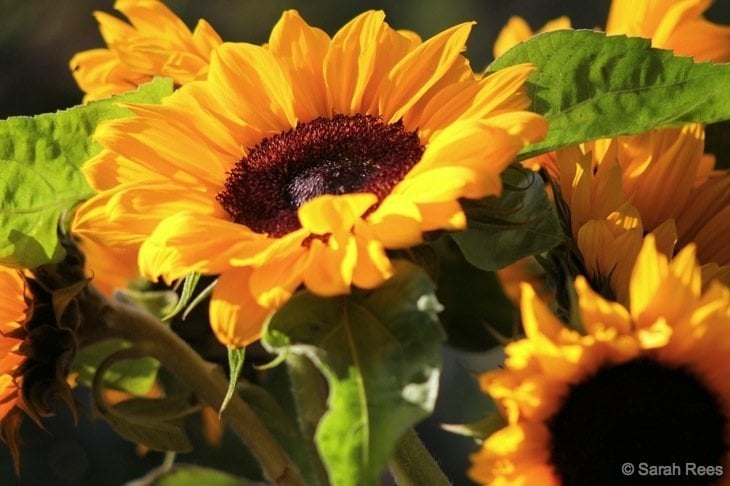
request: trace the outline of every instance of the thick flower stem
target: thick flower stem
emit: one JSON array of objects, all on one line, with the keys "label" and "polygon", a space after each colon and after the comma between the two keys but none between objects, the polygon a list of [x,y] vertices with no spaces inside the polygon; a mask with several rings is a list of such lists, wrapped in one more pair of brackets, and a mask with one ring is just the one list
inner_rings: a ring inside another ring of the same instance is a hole
[{"label": "thick flower stem", "polygon": [[[93,299],[105,299],[100,319],[112,332],[131,341],[137,349],[158,359],[163,366],[168,369],[195,391],[201,399],[214,408],[219,408],[226,394],[228,382],[224,374],[215,366],[207,362],[176,334],[154,317],[134,306],[109,300],[94,291]],[[222,416],[243,442],[248,446],[259,462],[266,478],[272,485],[305,485],[298,469],[249,406],[235,393]]]},{"label": "thick flower stem", "polygon": [[444,486],[452,484],[430,454],[414,430],[410,428],[401,438],[397,444],[394,453],[389,462],[391,472],[398,486],[418,486],[426,484],[434,486]]}]

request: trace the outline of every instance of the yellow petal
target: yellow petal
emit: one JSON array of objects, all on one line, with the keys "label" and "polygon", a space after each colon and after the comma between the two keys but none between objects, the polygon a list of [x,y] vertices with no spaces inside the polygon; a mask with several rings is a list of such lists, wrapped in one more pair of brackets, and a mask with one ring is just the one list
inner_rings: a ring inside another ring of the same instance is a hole
[{"label": "yellow petal", "polygon": [[140,243],[146,239],[163,219],[180,211],[189,211],[202,216],[222,215],[223,210],[210,195],[182,187],[176,187],[169,184],[150,185],[140,185],[128,184],[119,186],[113,190],[101,192],[78,207],[72,221],[72,232],[94,240],[106,246],[117,247]]},{"label": "yellow petal", "polygon": [[380,88],[381,96],[381,106],[380,112],[386,122],[392,123],[402,118],[407,111],[434,85],[449,71],[465,48],[466,40],[471,30],[473,22],[461,24],[446,30],[426,41],[408,54],[393,68],[387,79]]},{"label": "yellow petal", "polygon": [[187,212],[179,212],[163,220],[142,244],[139,255],[139,264],[141,275],[150,280],[156,280],[158,276],[163,276],[168,283],[193,272],[212,274],[225,273],[234,263],[238,266],[255,261],[258,255],[277,241],[253,232],[244,226],[220,218]]},{"label": "yellow petal", "polygon": [[329,106],[323,71],[324,60],[330,44],[330,37],[321,30],[310,26],[303,20],[295,10],[288,10],[283,13],[281,18],[274,27],[270,36],[268,48],[280,59],[290,78],[293,89],[293,97],[295,101],[295,110],[299,119],[306,121],[331,113]]},{"label": "yellow petal", "polygon": [[217,338],[224,345],[236,348],[249,345],[259,339],[264,322],[271,311],[258,305],[249,291],[248,283],[253,269],[247,268],[231,268],[221,275],[212,294],[209,309],[211,327]]},{"label": "yellow petal", "polygon": [[250,290],[259,305],[271,309],[278,308],[289,299],[298,286],[302,283],[307,253],[307,249],[298,244],[290,247],[289,252],[275,259],[269,259],[253,271],[250,281]]},{"label": "yellow petal", "polygon": [[494,45],[493,52],[494,57],[498,58],[511,48],[520,43],[527,40],[533,36],[534,32],[523,18],[518,16],[512,16],[499,33]]},{"label": "yellow petal", "polygon": [[322,235],[350,230],[358,218],[368,209],[377,202],[377,196],[367,193],[334,196],[330,195],[319,196],[303,204],[298,210],[298,216],[303,228],[307,229],[316,234]]},{"label": "yellow petal", "polygon": [[469,168],[479,173],[484,177],[490,177],[495,179],[497,191],[492,194],[497,194],[502,185],[499,181],[499,174],[507,167],[524,145],[519,136],[511,135],[502,128],[491,126],[488,122],[476,120],[465,120],[454,123],[434,134],[424,152],[421,161],[413,167],[406,176],[406,180],[432,169],[443,167],[454,167]]},{"label": "yellow petal", "polygon": [[331,100],[331,107],[334,113],[353,114],[361,111],[361,104],[363,95],[370,81],[376,66],[376,50],[380,47],[376,40],[379,36],[381,31],[389,28],[384,22],[385,14],[381,11],[368,11],[358,16],[339,30],[334,36],[328,53],[324,61],[324,70],[327,87]]},{"label": "yellow petal", "polygon": [[421,226],[422,231],[430,231],[438,229],[443,229],[449,231],[456,231],[465,229],[467,225],[466,215],[458,201],[446,201],[441,203],[421,203],[417,204],[422,217]]},{"label": "yellow petal", "polygon": [[377,239],[387,248],[405,248],[414,246],[422,242],[421,221],[421,214],[417,205],[408,199],[396,194],[391,194],[382,201],[376,210],[367,217],[368,226],[373,233],[373,237]]},{"label": "yellow petal", "polygon": [[263,47],[241,43],[225,43],[213,52],[208,80],[219,89],[217,94],[244,123],[254,125],[264,131],[281,132],[296,126],[297,118],[294,109],[293,90],[287,74],[271,51]]},{"label": "yellow petal", "polygon": [[393,275],[394,271],[391,263],[386,253],[383,245],[369,230],[365,225],[356,223],[355,239],[357,244],[357,259],[352,278],[352,283],[361,288],[371,289],[378,286]]},{"label": "yellow petal", "polygon": [[667,258],[656,251],[654,236],[650,234],[645,239],[635,263],[630,282],[630,305],[631,313],[635,318],[641,314],[652,301],[657,290],[668,273],[668,263]]},{"label": "yellow petal", "polygon": [[354,237],[346,235],[342,240],[337,240],[333,234],[326,244],[318,239],[312,239],[304,275],[304,282],[308,289],[317,295],[330,296],[346,294],[350,293],[350,288],[357,259],[357,245]]}]

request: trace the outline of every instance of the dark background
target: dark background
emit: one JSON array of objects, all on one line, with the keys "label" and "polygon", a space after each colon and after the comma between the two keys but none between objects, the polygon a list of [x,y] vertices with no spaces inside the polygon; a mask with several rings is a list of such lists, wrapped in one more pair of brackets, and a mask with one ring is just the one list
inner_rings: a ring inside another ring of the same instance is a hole
[{"label": "dark background", "polygon": [[[414,30],[426,38],[462,21],[477,20],[466,53],[476,70],[481,70],[491,60],[492,46],[500,30],[511,15],[524,16],[535,30],[548,20],[567,14],[576,28],[604,27],[610,0],[587,1],[583,0],[403,0],[399,1],[285,0],[258,1],[246,0],[169,0],[165,3],[192,28],[200,17],[207,19],[225,41],[265,42],[272,27],[284,9],[296,8],[310,24],[322,28],[331,34],[357,14],[368,9],[384,9],[391,27]],[[32,115],[62,109],[79,103],[82,96],[68,69],[68,61],[78,51],[103,46],[96,24],[91,14],[93,10],[113,11],[113,0],[0,0],[0,118],[15,115]],[[48,432],[41,431],[27,420],[22,432],[22,479],[15,478],[6,448],[0,445],[0,484],[49,485],[118,485],[139,477],[162,462],[162,454],[151,453],[139,458],[133,445],[120,439],[101,421],[92,419],[88,409],[81,408],[76,428],[70,415],[62,410],[57,418],[47,421]],[[418,429],[448,474],[458,484],[469,484],[465,477],[468,453],[475,446],[468,440],[458,439],[438,429],[438,423],[475,421],[484,415],[489,402],[479,394],[468,370],[483,370],[495,364],[495,355],[456,352],[447,350],[438,409],[433,419]],[[227,437],[222,449],[200,446],[193,454],[180,457],[183,462],[198,462],[245,475],[247,467],[234,438]],[[706,15],[715,22],[730,24],[730,2],[724,0],[716,4]],[[201,438],[194,424],[190,431],[193,436]],[[86,398],[82,392],[78,397],[83,404]]]}]

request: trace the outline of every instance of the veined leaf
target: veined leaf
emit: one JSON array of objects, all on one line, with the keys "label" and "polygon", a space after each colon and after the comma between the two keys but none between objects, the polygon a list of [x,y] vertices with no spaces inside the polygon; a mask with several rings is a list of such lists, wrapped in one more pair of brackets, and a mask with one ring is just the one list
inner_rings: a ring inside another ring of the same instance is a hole
[{"label": "veined leaf", "polygon": [[116,105],[120,102],[156,102],[173,91],[170,79],[157,79],[133,92],[61,111],[32,117],[12,117],[0,122],[0,263],[31,268],[47,263],[60,261],[64,253],[57,239],[57,225],[62,214],[80,201],[91,196],[93,191],[80,171],[82,164],[101,149],[92,140],[91,135],[100,121],[132,115],[130,111]]},{"label": "veined leaf", "polygon": [[298,293],[274,315],[265,330],[262,339],[265,346],[278,352],[286,351],[307,355],[325,376],[329,385],[328,409],[317,428],[315,439],[333,485],[375,485],[400,436],[415,423],[431,413],[436,398],[441,360],[440,346],[444,336],[435,314],[441,308],[433,295],[434,285],[422,270],[410,263],[398,262],[396,275],[374,291],[354,291],[351,296],[322,298],[305,291]]},{"label": "veined leaf", "polygon": [[514,166],[502,173],[505,189],[500,197],[491,196],[477,201],[467,200],[461,201],[467,216],[467,230],[451,234],[468,261],[477,268],[488,271],[498,270],[524,257],[548,251],[562,241],[563,235],[560,225],[551,208],[545,192],[543,181],[538,175],[528,170]]},{"label": "veined leaf", "polygon": [[186,397],[168,397],[154,399],[133,398],[118,403],[103,411],[103,416],[110,424],[115,431],[128,440],[142,444],[152,449],[162,451],[189,452],[193,448],[184,428],[184,419],[198,409],[191,405]]},{"label": "veined leaf", "polygon": [[590,140],[644,132],[654,128],[692,123],[711,123],[730,119],[730,64],[694,63],[691,58],[673,56],[671,51],[650,48],[650,40],[620,36],[610,36],[594,31],[577,30],[544,33],[516,46],[497,59],[487,69],[487,73],[528,61],[538,68],[528,81],[528,91],[532,101],[531,110],[546,116],[551,124],[545,140],[527,147],[521,154],[522,159],[563,147]]}]

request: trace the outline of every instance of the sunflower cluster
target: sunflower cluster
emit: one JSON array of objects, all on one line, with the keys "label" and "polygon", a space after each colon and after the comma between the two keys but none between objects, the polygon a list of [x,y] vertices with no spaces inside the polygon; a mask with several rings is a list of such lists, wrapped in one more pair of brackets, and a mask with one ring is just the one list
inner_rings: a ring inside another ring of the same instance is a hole
[{"label": "sunflower cluster", "polygon": [[[434,410],[443,330],[436,315],[446,306],[464,306],[448,315],[488,321],[503,310],[515,335],[503,337],[504,366],[479,376],[480,389],[494,401],[501,427],[481,439],[467,474],[477,484],[536,485],[632,484],[647,468],[669,464],[700,465],[699,484],[730,482],[730,175],[705,149],[706,123],[730,119],[727,108],[701,111],[685,106],[655,113],[637,103],[595,101],[616,93],[589,94],[612,74],[589,63],[615,54],[598,51],[565,71],[582,85],[555,96],[540,87],[551,32],[572,30],[569,17],[554,19],[535,33],[523,18],[512,17],[494,43],[495,64],[518,51],[525,59],[502,68],[476,72],[464,53],[474,22],[460,23],[424,40],[416,32],[391,28],[383,11],[364,11],[331,35],[307,22],[296,10],[284,10],[265,43],[226,42],[205,19],[191,29],[159,0],[117,0],[114,7],[126,18],[95,12],[106,47],[80,52],[69,61],[72,74],[84,94],[81,127],[92,124],[92,140],[66,168],[45,164],[76,188],[45,199],[14,188],[28,178],[21,171],[8,176],[10,238],[1,248],[0,296],[0,437],[9,445],[19,468],[19,420],[27,415],[40,425],[53,397],[72,405],[70,371],[89,369],[95,409],[125,438],[170,451],[180,420],[201,401],[225,411],[233,399],[233,427],[259,459],[265,479],[278,484],[371,484],[390,459],[393,476],[410,484],[446,481],[419,444],[407,446],[414,455],[401,463],[401,432]],[[609,45],[613,36],[643,37],[612,44],[654,55],[633,73],[633,92],[668,89],[663,78],[730,61],[730,28],[705,19],[710,0],[613,0],[604,31],[592,40]],[[290,359],[292,395],[302,410],[300,438],[311,450],[306,465],[294,464],[235,392],[245,348],[266,354],[307,356],[307,383],[297,383],[297,361]],[[149,353],[193,389],[180,413],[152,371],[153,394],[120,389],[127,402],[116,407],[100,398],[106,371],[118,361],[136,360]],[[587,102],[597,104],[593,115],[616,119],[616,110],[656,121],[652,128],[605,131],[577,140],[551,131],[551,120]],[[26,139],[0,151],[2,160],[32,154],[43,163],[64,124],[23,148]],[[211,335],[214,351],[204,354],[196,333],[184,334],[177,313],[203,309],[194,325]],[[38,236],[45,219],[13,227],[12,215],[50,209],[54,226]],[[229,392],[200,356],[221,362],[220,353],[228,353]],[[169,90],[147,103],[123,96],[141,92],[165,78]],[[118,347],[90,365],[82,349],[110,340]],[[153,395],[172,415],[148,413],[139,400]],[[162,441],[146,427],[156,419],[164,420]],[[48,251],[49,232],[64,243],[59,252]],[[170,308],[149,302],[172,295],[177,304]],[[281,331],[294,319],[302,335]],[[510,263],[501,275],[501,290],[493,273]],[[322,377],[330,386],[316,398]],[[199,279],[210,285],[194,296]],[[510,173],[528,184],[511,184]],[[72,364],[80,347],[82,364]]]}]

